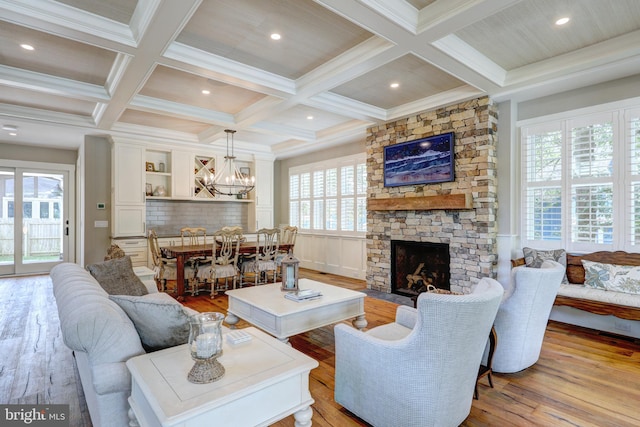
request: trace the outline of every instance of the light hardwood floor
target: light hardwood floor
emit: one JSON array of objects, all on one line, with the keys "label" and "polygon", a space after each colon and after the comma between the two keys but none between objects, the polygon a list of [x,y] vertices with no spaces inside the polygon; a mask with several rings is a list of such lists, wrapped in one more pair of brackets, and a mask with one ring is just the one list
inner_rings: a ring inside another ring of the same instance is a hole
[{"label": "light hardwood floor", "polygon": [[[484,378],[479,388],[480,400],[474,400],[470,415],[462,426],[640,426],[640,343],[636,340],[602,334],[587,329],[551,322],[547,330],[540,360],[536,365],[520,373],[507,375],[494,374],[494,389],[489,388]],[[91,427],[72,355],[62,342],[55,304],[48,275],[0,279],[0,299],[2,303],[0,318],[0,403],[70,403],[71,427]],[[290,338],[293,347],[318,360],[321,366],[311,372],[310,389],[315,400],[313,426],[364,426],[368,425],[335,403],[333,399],[334,369],[333,327],[329,326]],[[368,297],[365,304],[369,328],[393,321],[396,304]],[[199,311],[226,311],[227,297],[219,296],[212,300],[206,296],[188,297],[186,304]],[[366,285],[361,281],[304,270],[302,276],[353,289],[363,289]],[[293,417],[274,424],[280,426],[293,426]],[[247,325],[241,321],[240,328]]]}]

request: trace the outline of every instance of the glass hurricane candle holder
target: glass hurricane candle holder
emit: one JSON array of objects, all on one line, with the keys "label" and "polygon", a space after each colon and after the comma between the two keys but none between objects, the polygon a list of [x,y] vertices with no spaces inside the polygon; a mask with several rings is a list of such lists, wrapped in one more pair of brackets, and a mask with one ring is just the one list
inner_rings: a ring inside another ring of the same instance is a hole
[{"label": "glass hurricane candle holder", "polygon": [[216,312],[206,312],[194,315],[190,317],[190,323],[189,346],[191,357],[194,359],[195,363],[188,375],[188,380],[193,383],[201,384],[213,382],[221,378],[225,374],[225,369],[216,358],[222,356],[222,345],[223,339],[221,325],[224,319],[224,314]]}]

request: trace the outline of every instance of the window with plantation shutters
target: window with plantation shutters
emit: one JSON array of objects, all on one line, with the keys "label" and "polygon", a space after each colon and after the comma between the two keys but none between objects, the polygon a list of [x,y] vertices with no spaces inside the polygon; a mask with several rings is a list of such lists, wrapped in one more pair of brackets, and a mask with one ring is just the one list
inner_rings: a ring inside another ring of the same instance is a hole
[{"label": "window with plantation shutters", "polygon": [[294,167],[289,170],[289,180],[290,184],[289,197],[289,216],[291,225],[297,225],[301,230],[316,231],[324,231],[349,234],[366,233],[366,193],[367,183],[365,159],[363,154],[329,161]]},{"label": "window with plantation shutters", "polygon": [[628,143],[628,170],[626,182],[627,182],[627,189],[630,195],[626,205],[627,209],[626,224],[629,230],[627,244],[637,252],[640,248],[640,109],[636,110],[628,110],[625,114],[625,122],[626,126],[625,131]]},{"label": "window with plantation shutters", "polygon": [[614,161],[613,146],[613,124],[608,117],[597,117],[585,124],[580,123],[575,125],[570,120],[571,180],[571,216],[572,220],[571,235],[571,243],[598,244],[613,244],[613,165]]},{"label": "window with plantation shutters", "polygon": [[570,251],[583,252],[602,250],[622,250],[637,251],[640,243],[640,114],[638,109],[622,109],[521,127],[522,155],[522,245],[540,248],[564,248]]}]

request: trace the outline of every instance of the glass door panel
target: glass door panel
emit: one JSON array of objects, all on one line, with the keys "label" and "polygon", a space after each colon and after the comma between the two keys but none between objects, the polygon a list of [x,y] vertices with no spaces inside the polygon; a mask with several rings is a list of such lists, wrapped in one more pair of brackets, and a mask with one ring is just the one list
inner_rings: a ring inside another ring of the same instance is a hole
[{"label": "glass door panel", "polygon": [[73,260],[71,241],[73,234],[70,227],[71,214],[68,190],[65,194],[65,189],[69,188],[70,172],[65,170],[51,170],[15,167],[0,167],[0,275],[39,273],[47,273],[55,264],[65,261]]},{"label": "glass door panel", "polygon": [[63,259],[64,227],[63,221],[64,215],[64,175],[56,173],[29,172],[25,171],[22,176],[22,264],[46,263],[57,262]]},{"label": "glass door panel", "polygon": [[0,168],[0,274],[10,274],[14,272],[15,247],[14,243],[15,229],[15,205],[14,201],[15,193],[15,172],[11,169]]}]

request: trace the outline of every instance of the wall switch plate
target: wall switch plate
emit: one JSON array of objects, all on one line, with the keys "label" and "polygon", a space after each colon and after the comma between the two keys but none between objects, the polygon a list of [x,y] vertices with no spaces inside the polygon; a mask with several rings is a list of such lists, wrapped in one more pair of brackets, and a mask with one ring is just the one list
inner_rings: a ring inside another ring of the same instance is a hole
[{"label": "wall switch plate", "polygon": [[97,228],[108,228],[108,221],[106,221],[96,220],[94,223],[94,227]]}]

